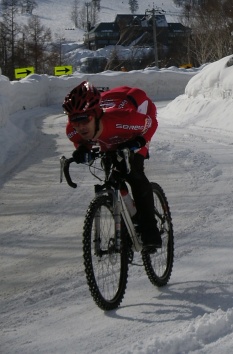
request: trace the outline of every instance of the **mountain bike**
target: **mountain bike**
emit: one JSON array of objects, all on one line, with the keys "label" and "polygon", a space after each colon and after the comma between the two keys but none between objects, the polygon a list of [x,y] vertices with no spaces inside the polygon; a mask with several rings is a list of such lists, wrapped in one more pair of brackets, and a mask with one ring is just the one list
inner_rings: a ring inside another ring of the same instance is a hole
[{"label": "mountain bike", "polygon": [[[166,285],[170,278],[172,270],[174,257],[174,248],[173,225],[170,210],[167,199],[163,190],[158,183],[151,182],[153,191],[155,208],[154,210],[155,216],[162,240],[162,248],[151,252],[144,250],[140,235],[140,229],[128,210],[121,192],[122,186],[126,186],[126,181],[116,169],[114,162],[119,157],[118,152],[96,152],[92,162],[89,166],[90,170],[94,177],[98,178],[101,183],[94,185],[95,195],[87,210],[84,221],[83,234],[83,255],[85,272],[88,286],[93,299],[99,308],[106,311],[117,308],[123,300],[127,285],[129,264],[133,265],[134,253],[137,252],[141,253],[142,264],[151,283],[158,287]],[[61,168],[61,174],[60,178],[62,182],[63,172],[69,186],[76,188],[77,184],[72,181],[69,170],[69,166],[75,160],[72,158],[66,159],[64,155],[60,158]],[[130,173],[130,153],[127,148],[120,152],[123,157],[127,173]],[[100,179],[95,170],[102,171],[103,175]],[[100,160],[97,168],[96,164],[96,160]]]}]

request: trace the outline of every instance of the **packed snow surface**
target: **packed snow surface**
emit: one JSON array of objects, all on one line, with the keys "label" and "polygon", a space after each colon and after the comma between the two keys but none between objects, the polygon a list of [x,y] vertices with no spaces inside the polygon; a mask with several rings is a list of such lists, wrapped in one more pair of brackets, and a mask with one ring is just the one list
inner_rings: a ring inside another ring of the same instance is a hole
[{"label": "packed snow surface", "polygon": [[[82,230],[85,211],[93,195],[94,180],[86,166],[73,166],[73,177],[78,183],[78,189],[74,190],[59,182],[59,157],[64,154],[69,157],[74,149],[65,135],[66,116],[62,112],[61,106],[65,93],[84,78],[79,76],[68,78],[52,78],[45,76],[33,76],[18,82],[10,82],[3,76],[0,82],[0,105],[1,115],[0,142],[1,146],[0,165],[0,234],[1,254],[0,323],[1,327],[0,352],[4,354],[59,353],[161,353],[167,354],[198,353],[229,354],[233,347],[233,310],[232,303],[233,281],[232,271],[233,223],[232,207],[233,176],[232,151],[233,129],[232,113],[233,109],[232,87],[233,75],[232,57],[227,57],[204,67],[200,72],[190,73],[181,95],[179,83],[184,77],[184,72],[170,69],[166,74],[166,85],[168,97],[162,83],[163,99],[159,95],[160,83],[164,81],[154,79],[155,92],[151,91],[150,75],[135,72],[122,74],[108,72],[93,77],[95,84],[116,86],[124,79],[124,84],[135,84],[147,90],[157,105],[159,127],[152,140],[150,151],[151,157],[146,164],[146,173],[150,179],[161,184],[166,193],[172,213],[175,236],[175,256],[173,272],[169,284],[159,289],[151,285],[142,267],[131,266],[127,290],[121,306],[114,311],[104,313],[93,302],[86,284],[82,255]],[[171,85],[174,97],[169,95]]]},{"label": "packed snow surface", "polygon": [[[22,80],[10,82],[6,77],[0,76],[0,241],[1,248],[0,267],[0,354],[64,354],[112,353],[117,354],[170,354],[193,353],[230,354],[233,347],[233,309],[232,304],[233,282],[232,270],[233,224],[232,207],[233,176],[232,157],[233,125],[232,117],[233,105],[233,57],[229,56],[199,69],[185,70],[172,67],[165,69],[153,68],[125,73],[110,71],[94,75],[76,73],[70,77],[52,77],[45,75],[32,75]],[[61,107],[65,95],[82,80],[88,80],[97,86],[112,87],[124,84],[140,87],[146,91],[158,107],[159,127],[151,143],[150,160],[146,162],[146,173],[151,180],[161,184],[167,196],[172,213],[175,236],[175,256],[173,272],[169,284],[162,288],[152,287],[143,268],[131,265],[126,293],[121,305],[117,310],[105,313],[95,306],[86,284],[82,255],[82,230],[85,211],[94,194],[93,189],[94,180],[86,166],[72,166],[72,175],[78,186],[76,191],[59,182],[59,157],[64,154],[69,158],[74,148],[65,136],[66,117]],[[37,1],[38,5],[34,12],[55,35],[64,38],[63,50],[71,66],[82,57],[93,55],[108,55],[107,47],[98,53],[91,53],[82,49],[83,30],[74,29],[70,19],[70,13],[73,1]],[[114,21],[116,13],[128,13],[128,1],[101,0],[100,22]],[[172,1],[157,0],[155,5],[167,11],[166,16],[169,22],[179,21],[179,10]],[[139,1],[139,14],[153,7],[153,0],[146,3]],[[29,16],[21,15],[21,22],[26,23]]]}]

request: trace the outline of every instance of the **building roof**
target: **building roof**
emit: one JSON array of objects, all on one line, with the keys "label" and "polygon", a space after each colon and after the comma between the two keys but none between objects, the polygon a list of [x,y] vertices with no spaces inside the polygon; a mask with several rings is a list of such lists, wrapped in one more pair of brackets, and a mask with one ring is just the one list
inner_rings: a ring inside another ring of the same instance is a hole
[{"label": "building roof", "polygon": [[[144,21],[148,21],[150,24],[152,21],[152,16],[148,14],[146,16],[145,12],[144,14],[117,14],[115,18],[115,22],[119,22],[121,20],[126,21],[126,19],[129,23],[129,24],[137,20],[141,22]],[[158,14],[156,15],[155,16],[156,22],[156,26],[159,27],[168,27],[165,14]]]},{"label": "building roof", "polygon": [[100,32],[118,32],[119,30],[118,24],[114,22],[102,22],[97,24],[92,28],[89,33]]}]

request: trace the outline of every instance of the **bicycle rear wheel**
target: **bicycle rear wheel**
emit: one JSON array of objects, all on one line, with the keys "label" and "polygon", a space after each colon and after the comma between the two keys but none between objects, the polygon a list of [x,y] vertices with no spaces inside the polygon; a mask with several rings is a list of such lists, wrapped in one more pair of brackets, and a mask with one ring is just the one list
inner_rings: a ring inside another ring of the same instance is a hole
[{"label": "bicycle rear wheel", "polygon": [[153,285],[159,286],[163,286],[167,284],[170,278],[172,270],[174,258],[174,244],[173,227],[171,215],[170,210],[167,199],[164,192],[160,186],[156,183],[151,182],[152,186],[154,198],[155,212],[155,216],[157,221],[157,225],[160,231],[162,239],[162,248],[157,250],[154,254],[150,254],[146,252],[142,252],[142,258],[145,269],[149,279]]},{"label": "bicycle rear wheel", "polygon": [[107,195],[101,195],[103,196],[98,196],[91,202],[86,214],[84,223],[83,242],[83,248],[84,264],[87,281],[91,294],[96,304],[103,310],[111,310],[117,308],[120,304],[124,296],[127,284],[128,272],[128,256],[126,244],[121,239],[121,250],[116,250],[115,243],[115,222],[112,211],[112,206]]}]

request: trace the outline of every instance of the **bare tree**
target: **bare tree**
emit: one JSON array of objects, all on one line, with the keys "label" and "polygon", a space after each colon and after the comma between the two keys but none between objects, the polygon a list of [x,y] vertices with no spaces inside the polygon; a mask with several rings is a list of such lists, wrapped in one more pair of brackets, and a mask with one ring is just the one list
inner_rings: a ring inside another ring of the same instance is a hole
[{"label": "bare tree", "polygon": [[64,65],[65,60],[64,55],[63,48],[63,44],[65,40],[65,36],[60,33],[56,33],[55,36],[55,42],[52,43],[51,48],[52,57],[54,62],[55,62],[55,66],[58,65]]},{"label": "bare tree", "polygon": [[117,46],[115,46],[110,54],[110,56],[107,64],[105,70],[120,70],[120,67],[124,65],[124,61],[120,60],[119,58]]},{"label": "bare tree", "polygon": [[1,21],[0,26],[0,66],[2,69],[4,74],[6,75],[6,73],[5,68],[7,67],[8,59],[7,41],[7,33],[5,25]]},{"label": "bare tree", "polygon": [[87,23],[89,20],[90,13],[86,7],[84,4],[79,12],[79,28],[81,28],[87,30],[88,26],[88,23]]},{"label": "bare tree", "polygon": [[38,6],[37,2],[34,0],[22,0],[20,1],[21,9],[21,13],[23,13],[32,14],[33,10]]},{"label": "bare tree", "polygon": [[24,67],[30,65],[30,59],[29,54],[27,51],[26,41],[26,37],[22,29],[20,32],[20,36],[18,40],[17,41],[15,51],[16,63],[16,67]]},{"label": "bare tree", "polygon": [[190,1],[185,4],[183,11],[183,18],[184,24],[192,29],[192,35],[190,45],[190,52],[195,63],[200,64],[210,61],[214,61],[219,59],[232,53],[232,49],[233,43],[231,34],[233,29],[233,7],[232,0],[227,0],[223,2],[220,0],[210,1],[212,0],[206,0],[201,3],[201,5],[193,5],[193,1]]},{"label": "bare tree", "polygon": [[4,10],[2,16],[3,19],[1,29],[1,42],[3,46],[4,56],[4,64],[3,69],[5,75],[9,76],[10,80],[14,78],[14,69],[16,64],[16,60],[15,51],[18,34],[20,30],[20,26],[17,24],[16,19],[18,12],[18,0],[9,0],[4,2]]},{"label": "bare tree", "polygon": [[49,66],[50,68],[49,61],[49,54],[48,50],[52,39],[51,34],[51,30],[42,25],[37,15],[33,15],[28,21],[28,25],[24,26],[24,31],[26,38],[26,45],[28,54],[30,58],[31,64],[35,69],[36,73],[44,73]]},{"label": "bare tree", "polygon": [[91,5],[91,12],[90,21],[92,26],[94,26],[98,21],[98,13],[100,10],[100,1],[94,0],[92,0]]},{"label": "bare tree", "polygon": [[76,28],[81,28],[86,30],[89,31],[91,27],[93,27],[98,21],[98,13],[100,9],[100,1],[94,0],[93,0],[89,2],[85,2],[80,10],[79,5],[79,0],[74,0],[74,1],[71,14],[71,19],[74,24]]},{"label": "bare tree", "polygon": [[92,2],[97,11],[100,11],[101,5],[100,6],[101,0],[92,0]]},{"label": "bare tree", "polygon": [[71,20],[74,24],[75,28],[78,28],[79,26],[79,0],[74,0],[73,3],[71,12],[70,16]]}]

